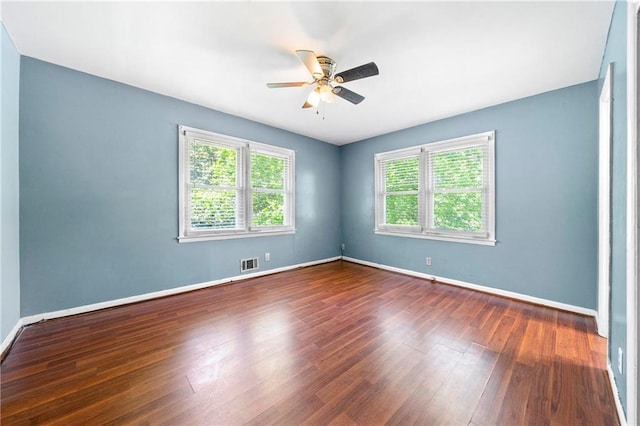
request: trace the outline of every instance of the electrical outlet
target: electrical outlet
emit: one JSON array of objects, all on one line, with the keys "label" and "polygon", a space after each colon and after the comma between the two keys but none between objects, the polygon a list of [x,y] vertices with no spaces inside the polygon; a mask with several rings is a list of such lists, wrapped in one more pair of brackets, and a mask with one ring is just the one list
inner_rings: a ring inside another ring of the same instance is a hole
[{"label": "electrical outlet", "polygon": [[618,370],[620,374],[623,374],[623,351],[621,347],[618,347]]},{"label": "electrical outlet", "polygon": [[344,242],[343,244],[342,242],[341,246],[341,250],[344,251],[346,247]]},{"label": "electrical outlet", "polygon": [[427,266],[431,266],[432,265],[432,261],[431,257],[426,257],[426,264]]},{"label": "electrical outlet", "polygon": [[264,259],[266,262],[270,261],[270,253],[268,252],[264,254]]}]

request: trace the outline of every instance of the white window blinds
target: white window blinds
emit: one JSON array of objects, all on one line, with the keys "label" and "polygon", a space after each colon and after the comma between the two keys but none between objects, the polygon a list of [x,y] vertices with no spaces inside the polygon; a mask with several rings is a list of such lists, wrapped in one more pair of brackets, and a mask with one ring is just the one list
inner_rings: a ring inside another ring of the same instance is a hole
[{"label": "white window blinds", "polygon": [[251,183],[252,227],[262,229],[284,226],[292,221],[290,201],[292,197],[291,190],[292,186],[291,175],[292,161],[288,155],[269,152],[262,150],[251,150]]},{"label": "white window blinds", "polygon": [[392,229],[419,230],[421,225],[420,205],[422,198],[420,189],[421,173],[420,149],[410,149],[379,156],[377,169],[378,177],[378,188],[379,206],[377,214],[379,218],[379,227],[385,229]]},{"label": "white window blinds", "polygon": [[428,152],[430,177],[429,198],[429,208],[432,212],[428,228],[433,232],[452,231],[486,236],[486,231],[488,227],[487,194],[489,187],[487,179],[489,173],[485,173],[488,155],[486,145],[472,146]]},{"label": "white window blinds", "polygon": [[294,232],[294,152],[286,149],[239,139],[186,127],[179,126],[180,158],[179,168],[180,184],[180,228],[179,241],[189,241],[199,239],[212,239]]},{"label": "white window blinds", "polygon": [[244,230],[245,226],[244,207],[244,176],[242,168],[244,163],[243,156],[245,151],[240,147],[233,147],[189,137],[188,141],[189,169],[190,173],[186,185],[189,198],[188,204],[190,221],[188,225],[193,230]]},{"label": "white window blinds", "polygon": [[376,182],[376,233],[395,233],[428,238],[495,244],[494,191],[494,131],[481,134],[433,143],[401,150],[377,154],[375,158]]}]

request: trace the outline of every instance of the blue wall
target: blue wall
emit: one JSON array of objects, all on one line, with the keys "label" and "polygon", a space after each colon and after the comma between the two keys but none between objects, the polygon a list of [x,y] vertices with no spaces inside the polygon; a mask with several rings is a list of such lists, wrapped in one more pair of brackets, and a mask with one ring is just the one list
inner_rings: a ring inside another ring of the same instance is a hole
[{"label": "blue wall", "polygon": [[[346,247],[345,256],[510,291],[587,308],[595,308],[597,299],[597,85],[595,81],[511,102],[369,139],[342,147],[341,167],[343,180],[342,197],[342,234]],[[381,235],[374,235],[374,153],[483,132],[496,129],[496,235],[498,242],[495,247]],[[432,257],[432,267],[425,266],[425,256]]]},{"label": "blue wall", "polygon": [[623,407],[626,407],[626,376],[620,374],[617,368],[618,346],[626,352],[626,189],[627,109],[627,61],[626,42],[627,28],[626,2],[616,2],[601,68],[599,85],[602,86],[608,64],[613,63],[612,85],[613,89],[611,179],[612,190],[611,197],[611,297],[609,347],[609,356]]},{"label": "blue wall", "polygon": [[[270,252],[273,261],[261,264],[263,269],[281,267],[340,255],[339,242],[346,242],[346,256],[488,286],[588,308],[596,308],[597,236],[597,109],[598,85],[595,81],[550,92],[358,142],[340,148],[285,131],[27,57],[22,57],[20,104],[20,208],[22,272],[21,316],[68,308],[238,275],[238,259]],[[185,125],[296,149],[297,230],[296,235],[177,244],[177,124]],[[373,154],[379,152],[481,132],[496,129],[497,243],[496,247],[377,235],[373,234]],[[434,259],[431,268],[424,265],[425,255]]]},{"label": "blue wall", "polygon": [[0,169],[1,179],[0,192],[1,196],[0,205],[1,218],[0,229],[1,258],[0,263],[0,307],[1,311],[0,320],[0,342],[5,339],[21,317],[20,310],[19,205],[19,119],[18,115],[19,105],[20,56],[4,27],[0,24],[1,39],[0,80],[1,115],[0,119],[1,135],[0,158]]},{"label": "blue wall", "polygon": [[[271,262],[261,262],[261,270],[269,269],[332,257],[340,254],[339,147],[254,122],[30,58],[22,56],[20,88],[20,231],[22,271],[21,316],[68,308],[238,275],[239,259],[271,252]],[[296,153],[296,235],[188,243],[178,244],[178,141],[177,128],[181,124],[293,149]]]}]

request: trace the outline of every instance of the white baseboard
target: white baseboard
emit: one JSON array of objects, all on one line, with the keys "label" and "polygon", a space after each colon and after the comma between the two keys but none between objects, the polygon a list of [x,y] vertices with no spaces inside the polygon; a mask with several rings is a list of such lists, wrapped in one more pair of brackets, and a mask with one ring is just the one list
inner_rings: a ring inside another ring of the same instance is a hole
[{"label": "white baseboard", "polygon": [[616,407],[621,426],[626,426],[628,425],[622,405],[619,394],[616,382],[615,383],[614,375],[611,364],[609,362],[607,365],[607,375],[609,379],[611,389],[613,394]]},{"label": "white baseboard", "polygon": [[597,311],[596,312],[595,318],[596,324],[596,328],[599,335],[604,338],[608,338],[608,329],[603,326],[601,318]]},{"label": "white baseboard", "polygon": [[433,280],[486,293],[514,299],[526,302],[549,307],[565,311],[576,313],[583,315],[597,317],[597,313],[595,310],[567,304],[514,292],[489,287],[448,278],[385,265],[343,256],[343,260],[351,262],[412,276],[429,280]]},{"label": "white baseboard", "polygon": [[[237,281],[245,280],[251,278],[278,273],[285,271],[339,260],[341,256],[334,257],[293,265],[262,271],[205,282],[164,290],[123,298],[87,305],[57,311],[42,313],[21,318],[20,322],[20,326],[32,324],[40,321],[85,313],[89,312],[153,299],[206,288]],[[13,340],[6,338],[9,342],[7,345]],[[2,343],[4,348],[5,342]]]},{"label": "white baseboard", "polygon": [[10,347],[17,335],[17,334],[24,324],[22,319],[18,319],[17,323],[9,333],[3,340],[0,347],[0,354],[2,354]]},{"label": "white baseboard", "polygon": [[474,284],[452,279],[366,261],[345,256],[337,256],[319,260],[236,276],[164,290],[67,309],[28,316],[21,318],[10,333],[2,342],[2,352],[9,347],[21,327],[45,320],[80,314],[89,312],[138,302],[173,295],[251,278],[283,272],[289,270],[330,262],[341,259],[347,261],[429,280],[433,280],[474,290],[511,298],[575,313],[596,317],[596,311],[589,309],[517,293]]}]

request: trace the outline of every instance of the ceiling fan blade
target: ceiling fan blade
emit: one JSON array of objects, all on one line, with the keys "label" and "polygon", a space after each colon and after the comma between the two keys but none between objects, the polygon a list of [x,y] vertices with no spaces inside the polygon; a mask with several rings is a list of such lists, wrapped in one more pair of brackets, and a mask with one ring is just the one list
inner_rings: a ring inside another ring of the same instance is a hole
[{"label": "ceiling fan blade", "polygon": [[334,80],[339,83],[343,83],[372,76],[378,75],[379,71],[375,63],[371,62],[339,73],[334,76]]},{"label": "ceiling fan blade", "polygon": [[333,93],[338,96],[354,104],[358,104],[363,101],[365,97],[361,95],[343,87],[338,86],[333,88]]},{"label": "ceiling fan blade", "polygon": [[307,99],[303,105],[302,108],[308,108],[315,107],[319,104],[320,100],[320,94],[319,87],[316,87],[309,95]]},{"label": "ceiling fan blade", "polygon": [[286,82],[282,83],[267,83],[267,87],[270,88],[275,88],[294,87],[300,87],[309,85],[312,83],[306,82]]},{"label": "ceiling fan blade", "polygon": [[296,53],[299,58],[304,64],[310,72],[315,79],[325,76],[315,54],[313,51],[305,50],[296,50]]}]

